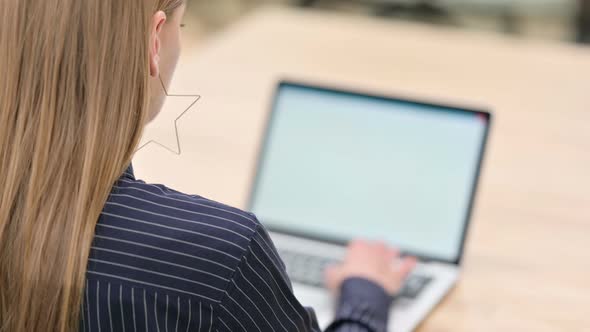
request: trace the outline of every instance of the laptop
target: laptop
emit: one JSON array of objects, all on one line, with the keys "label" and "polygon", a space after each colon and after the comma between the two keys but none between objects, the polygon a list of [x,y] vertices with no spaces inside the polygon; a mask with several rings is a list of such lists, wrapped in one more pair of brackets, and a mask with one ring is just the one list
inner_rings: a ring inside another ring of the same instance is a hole
[{"label": "laptop", "polygon": [[294,292],[302,304],[315,308],[321,328],[327,327],[334,315],[334,300],[323,285],[323,271],[326,266],[343,259],[347,243],[356,238],[384,241],[406,254],[418,256],[419,262],[393,303],[388,330],[395,332],[413,331],[458,281],[462,256],[491,120],[490,112],[478,110],[283,81],[277,87],[259,155],[248,206],[268,229],[292,279]]}]

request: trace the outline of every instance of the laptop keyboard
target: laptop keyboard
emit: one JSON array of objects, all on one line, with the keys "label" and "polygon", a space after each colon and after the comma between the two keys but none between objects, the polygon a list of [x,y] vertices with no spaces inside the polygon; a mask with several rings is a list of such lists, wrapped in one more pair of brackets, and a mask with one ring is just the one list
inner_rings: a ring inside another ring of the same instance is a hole
[{"label": "laptop keyboard", "polygon": [[[285,264],[289,276],[292,280],[309,286],[318,287],[324,287],[324,281],[323,272],[327,266],[339,262],[338,260],[296,252],[290,250],[278,249],[279,253]],[[416,298],[427,285],[432,281],[432,277],[416,274],[412,274],[407,279],[397,296],[399,298],[412,299]]]},{"label": "laptop keyboard", "polygon": [[318,287],[324,287],[324,282],[323,273],[326,267],[339,261],[325,257],[313,256],[292,251],[283,250],[279,249],[278,251],[286,266],[287,273],[292,280],[303,284]]}]

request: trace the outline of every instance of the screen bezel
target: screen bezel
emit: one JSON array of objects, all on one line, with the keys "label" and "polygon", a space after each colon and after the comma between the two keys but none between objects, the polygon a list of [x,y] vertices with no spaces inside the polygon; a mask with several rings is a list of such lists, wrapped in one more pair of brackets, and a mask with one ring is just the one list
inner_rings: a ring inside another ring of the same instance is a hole
[{"label": "screen bezel", "polygon": [[[358,97],[363,97],[381,101],[393,102],[416,106],[421,106],[454,112],[473,114],[483,116],[486,121],[483,138],[481,143],[475,175],[471,188],[471,193],[463,224],[458,256],[454,261],[410,251],[401,251],[405,254],[413,255],[424,261],[435,261],[459,265],[462,261],[467,234],[471,221],[477,190],[480,180],[485,152],[487,147],[492,118],[492,113],[486,110],[469,108],[427,101],[422,101],[392,96],[387,96],[315,84],[310,84],[283,79],[279,81],[274,91],[270,109],[266,117],[265,127],[259,145],[256,162],[250,186],[251,190],[247,199],[247,209],[251,211],[256,197],[268,146],[272,131],[280,92],[283,87],[293,87]],[[340,238],[308,233],[270,225],[265,225],[270,231],[303,238],[345,246],[349,240]]]}]

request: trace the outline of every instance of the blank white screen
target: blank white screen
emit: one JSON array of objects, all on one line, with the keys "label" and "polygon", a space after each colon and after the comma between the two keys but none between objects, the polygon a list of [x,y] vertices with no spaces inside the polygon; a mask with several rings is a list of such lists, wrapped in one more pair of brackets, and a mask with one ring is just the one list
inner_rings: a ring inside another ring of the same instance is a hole
[{"label": "blank white screen", "polygon": [[251,206],[252,210],[265,225],[298,232],[347,240],[358,237],[383,240],[405,250],[446,260],[455,260],[459,254],[461,238],[477,171],[482,144],[487,126],[485,118],[476,113],[461,112],[421,105],[282,84],[279,91]]}]

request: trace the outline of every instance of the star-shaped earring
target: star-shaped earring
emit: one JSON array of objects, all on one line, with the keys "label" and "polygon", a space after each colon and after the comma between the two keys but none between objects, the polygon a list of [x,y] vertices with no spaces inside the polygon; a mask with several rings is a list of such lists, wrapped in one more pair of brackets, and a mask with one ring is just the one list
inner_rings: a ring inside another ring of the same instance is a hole
[{"label": "star-shaped earring", "polygon": [[200,95],[191,95],[169,94],[165,86],[161,77],[159,75],[159,80],[166,97],[164,104],[161,111],[153,121],[145,127],[143,135],[138,148],[136,151],[137,152],[152,143],[157,145],[179,156],[182,152],[178,128],[178,122],[197,102],[200,98]]}]

